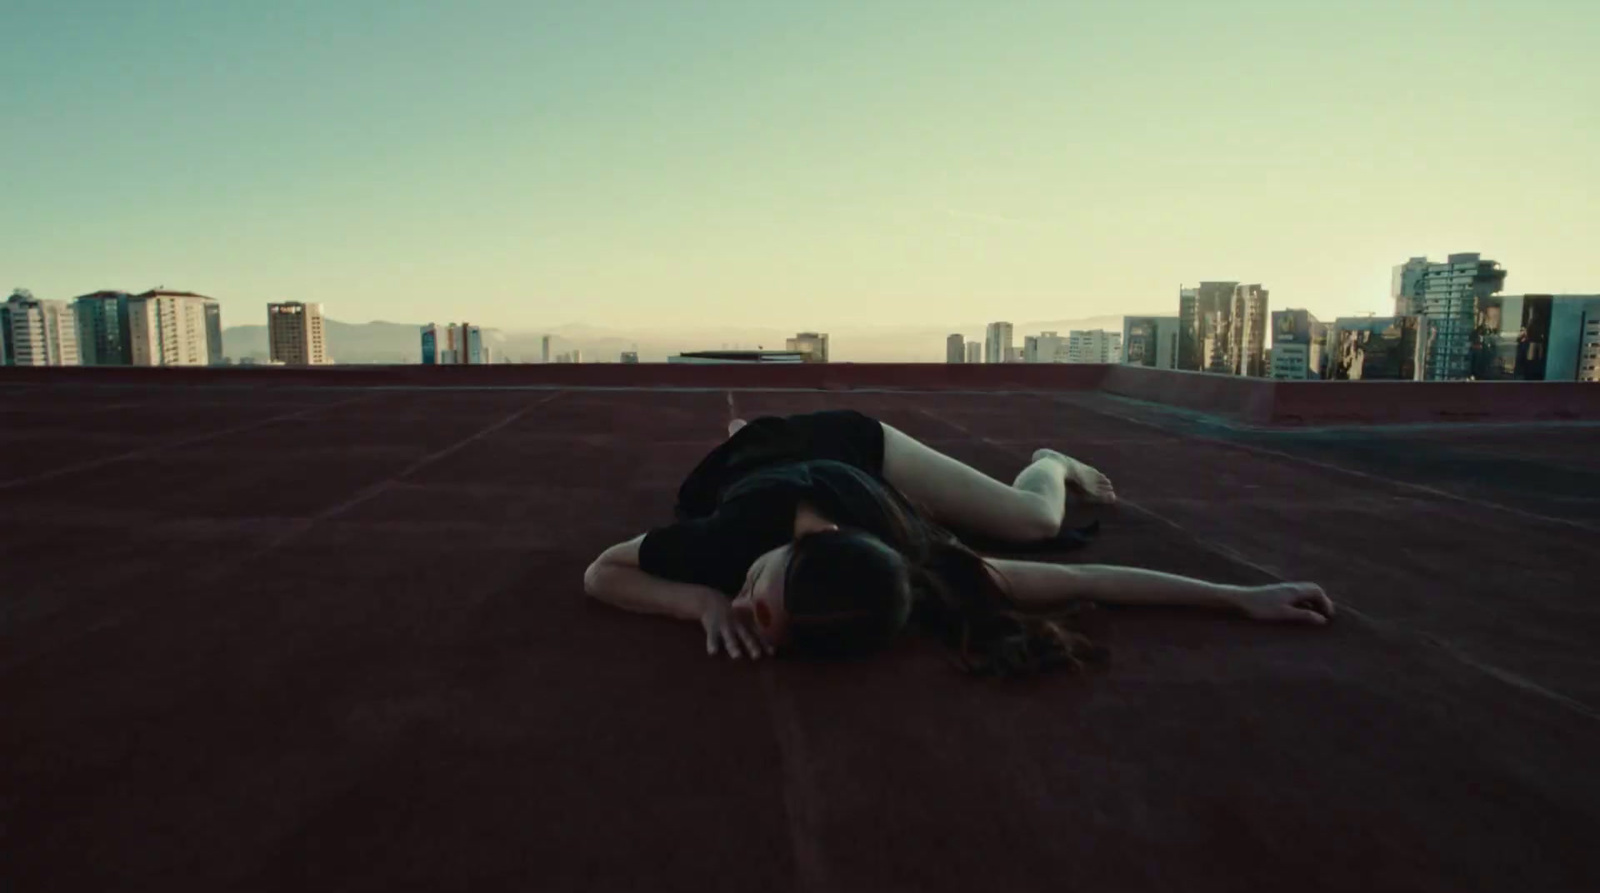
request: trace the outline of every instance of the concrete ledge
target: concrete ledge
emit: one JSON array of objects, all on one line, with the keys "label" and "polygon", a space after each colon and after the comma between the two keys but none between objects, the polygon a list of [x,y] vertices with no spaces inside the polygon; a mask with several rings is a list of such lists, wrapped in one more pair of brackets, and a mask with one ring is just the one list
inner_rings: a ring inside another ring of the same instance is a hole
[{"label": "concrete ledge", "polygon": [[926,364],[799,364],[795,365],[561,364],[481,366],[385,366],[161,368],[96,367],[0,367],[0,384],[167,385],[390,387],[452,387],[783,388],[819,390],[894,389],[930,391],[1093,391],[1192,410],[1252,425],[1283,426],[1479,422],[1600,421],[1600,384],[1569,382],[1289,382],[1118,365],[1068,364]]},{"label": "concrete ledge", "polygon": [[1276,382],[1270,425],[1386,424],[1470,422],[1511,422],[1600,420],[1600,384],[1580,382],[1324,382]]},{"label": "concrete ledge", "polygon": [[181,368],[84,367],[0,367],[0,383],[135,385],[157,384],[444,387],[501,386],[779,388],[842,390],[857,388],[900,388],[920,390],[1094,390],[1112,367],[1089,364],[1002,364],[986,365],[906,364],[612,364],[602,364],[546,364],[478,366],[364,365],[313,367],[248,366]]},{"label": "concrete ledge", "polygon": [[1117,365],[1109,367],[1100,389],[1106,393],[1224,416],[1253,424],[1271,424],[1273,417],[1273,405],[1276,383],[1271,380],[1246,378],[1206,373],[1164,370],[1140,366]]}]

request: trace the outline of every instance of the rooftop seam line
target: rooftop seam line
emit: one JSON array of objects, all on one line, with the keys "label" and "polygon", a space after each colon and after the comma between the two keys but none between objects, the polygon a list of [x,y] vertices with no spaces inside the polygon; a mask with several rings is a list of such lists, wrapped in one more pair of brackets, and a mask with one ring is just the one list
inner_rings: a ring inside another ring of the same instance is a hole
[{"label": "rooftop seam line", "polygon": [[1398,433],[1429,430],[1480,431],[1539,429],[1600,428],[1600,420],[1570,419],[1547,419],[1496,421],[1452,421],[1444,420],[1420,422],[1335,423],[1312,425],[1271,423],[1261,424],[1245,422],[1197,409],[1124,395],[1101,389],[1088,389],[1080,392],[1099,395],[1116,402],[1146,408],[1165,415],[1191,420],[1214,427],[1242,433],[1271,434],[1290,433],[1305,434],[1350,432],[1354,430]]},{"label": "rooftop seam line", "polygon": [[[407,475],[503,428],[539,406],[546,405],[561,396],[563,392],[557,392],[534,402],[464,439],[414,462],[397,475],[365,489],[355,497],[305,518],[295,519],[292,528],[240,557],[198,568],[185,575],[189,582],[214,586],[248,563],[258,560],[312,530],[316,525],[377,495]],[[0,677],[65,646],[90,638],[96,634],[119,627],[137,615],[174,609],[178,606],[131,604],[83,630],[45,643],[34,642],[30,651],[12,653],[0,666]],[[332,406],[344,405],[356,401],[343,401]]]},{"label": "rooftop seam line", "polygon": [[[1178,522],[1127,498],[1118,497],[1117,506],[1128,508],[1175,529],[1204,548],[1233,562],[1262,574],[1278,582],[1285,582],[1286,578],[1282,573],[1245,558],[1232,548],[1198,536]],[[993,448],[1014,456],[1023,456],[1028,454],[1003,442],[975,434],[958,423],[945,419],[919,407],[919,412],[958,430]]]},{"label": "rooftop seam line", "polygon": [[1444,651],[1458,661],[1515,688],[1550,699],[1592,720],[1600,720],[1600,712],[1583,702],[1572,697],[1550,689],[1524,676],[1479,660],[1452,642],[1428,633],[1421,633],[1425,642]]},{"label": "rooftop seam line", "polygon": [[800,720],[791,697],[778,686],[772,664],[768,661],[760,672],[769,717],[781,760],[783,779],[783,800],[796,872],[795,887],[799,893],[815,893],[836,889],[830,879],[818,832],[821,821],[821,803]]},{"label": "rooftop seam line", "polygon": [[[796,874],[795,889],[803,893],[836,889],[830,878],[819,837],[821,806],[804,738],[802,725],[791,698],[778,684],[772,667],[770,663],[761,668],[761,682],[766,694],[765,701],[776,745],[779,750],[783,774],[783,800]],[[739,418],[737,403],[731,389],[725,391],[729,423]]]},{"label": "rooftop seam line", "polygon": [[[465,438],[419,459],[389,478],[371,485],[345,501],[319,511],[309,519],[311,523],[329,519],[375,497],[416,472],[510,425],[538,407],[546,405],[562,396],[566,391],[558,391],[531,403]],[[300,532],[293,532],[287,538],[295,537]]]},{"label": "rooftop seam line", "polygon": [[150,446],[114,456],[91,460],[0,482],[0,490],[52,480],[73,473],[90,470],[125,461],[141,458],[161,452],[191,445],[303,417],[317,412],[375,399],[377,395],[367,395],[296,411],[223,429]]},{"label": "rooftop seam line", "polygon": [[[1394,479],[1325,462],[1266,447],[1240,443],[1196,433],[1184,437],[1247,452],[1271,456],[1318,468],[1368,480],[1376,481],[1486,509],[1502,511],[1529,519],[1557,525],[1571,527],[1591,533],[1600,533],[1600,528],[1580,521],[1555,517],[1486,500],[1465,496],[1425,485]],[[1176,438],[1174,434],[1157,424],[1084,404],[1074,403],[1074,407],[1132,424],[1164,432]],[[1062,405],[1065,401],[1051,397],[1051,402]]]},{"label": "rooftop seam line", "polygon": [[[1583,702],[1548,688],[1524,676],[1481,661],[1451,642],[1425,630],[1416,630],[1409,633],[1443,650],[1459,662],[1503,683],[1529,693],[1542,696],[1590,719],[1600,719],[1600,712]],[[1125,504],[1186,534],[1198,544],[1229,560],[1284,581],[1284,577],[1271,569],[1247,559],[1233,549],[1196,536],[1175,521],[1125,500],[1119,500],[1119,504]],[[1338,607],[1341,613],[1351,614],[1374,626],[1381,624],[1405,630],[1403,626],[1382,620],[1341,603]],[[1074,403],[1074,408],[1082,408],[1116,419],[1143,425],[1176,437],[1159,426]],[[1229,446],[1234,444],[1212,438],[1195,437]],[[1385,481],[1389,479],[1372,475],[1375,480]],[[1282,454],[1285,458],[1299,459],[1289,454]],[[1336,466],[1328,466],[1332,469],[1350,471]],[[1270,454],[1278,455],[1277,451],[1263,450]],[[1052,399],[1052,403],[1061,404],[1060,399]],[[1237,445],[1247,449],[1249,445]]]}]

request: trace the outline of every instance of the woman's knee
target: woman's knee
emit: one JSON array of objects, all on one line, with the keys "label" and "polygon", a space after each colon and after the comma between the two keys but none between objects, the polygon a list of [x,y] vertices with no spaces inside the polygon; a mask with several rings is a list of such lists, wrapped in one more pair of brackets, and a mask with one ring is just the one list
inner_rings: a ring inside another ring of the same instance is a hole
[{"label": "woman's knee", "polygon": [[1054,538],[1060,533],[1061,513],[1048,504],[1044,498],[1032,493],[1019,493],[1024,498],[1012,521],[1014,529],[1014,538],[1019,542],[1036,542]]}]

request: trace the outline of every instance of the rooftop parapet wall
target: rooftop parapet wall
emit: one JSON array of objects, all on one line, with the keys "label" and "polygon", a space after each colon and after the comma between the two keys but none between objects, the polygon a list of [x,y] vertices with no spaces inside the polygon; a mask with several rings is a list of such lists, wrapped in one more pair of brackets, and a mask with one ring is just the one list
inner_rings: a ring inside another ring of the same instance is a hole
[{"label": "rooftop parapet wall", "polygon": [[1477,422],[1600,421],[1600,385],[1577,382],[1352,382],[1282,381],[1121,365],[1079,364],[832,364],[545,364],[474,366],[397,366],[146,368],[114,367],[0,367],[0,384],[69,384],[125,386],[458,387],[653,388],[962,391],[1091,391],[1209,414],[1247,425],[1282,426]]}]

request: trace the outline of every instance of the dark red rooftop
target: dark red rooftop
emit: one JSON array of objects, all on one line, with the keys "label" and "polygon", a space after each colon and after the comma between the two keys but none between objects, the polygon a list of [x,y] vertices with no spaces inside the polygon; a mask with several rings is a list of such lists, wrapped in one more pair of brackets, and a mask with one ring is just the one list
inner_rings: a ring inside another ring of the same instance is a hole
[{"label": "dark red rooftop", "polygon": [[[1108,367],[808,366],[755,368],[615,366],[177,370],[0,370],[0,890],[37,890],[1295,890],[1581,891],[1599,888],[1600,563],[1600,387],[1579,385],[1277,384]],[[1098,610],[1091,627],[1114,651],[1106,670],[1016,684],[970,681],[919,642],[863,664],[708,660],[698,629],[586,603],[582,570],[600,549],[668,519],[675,487],[731,416],[856,407],[1007,480],[1041,444],[1077,455],[1109,472],[1126,501],[1092,546],[1060,560],[1136,564],[1229,581],[1318,580],[1342,607],[1329,629],[1277,627],[1178,610]]]}]

